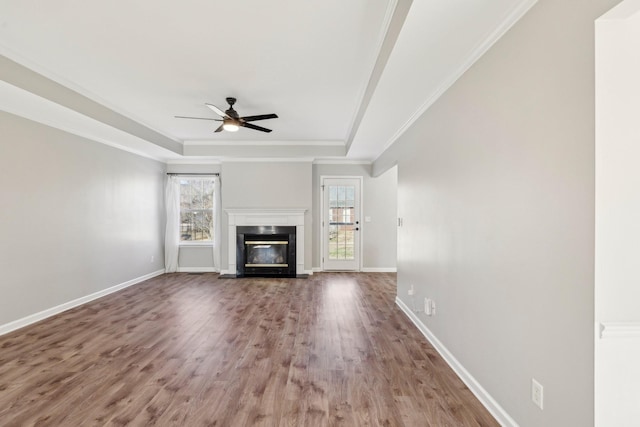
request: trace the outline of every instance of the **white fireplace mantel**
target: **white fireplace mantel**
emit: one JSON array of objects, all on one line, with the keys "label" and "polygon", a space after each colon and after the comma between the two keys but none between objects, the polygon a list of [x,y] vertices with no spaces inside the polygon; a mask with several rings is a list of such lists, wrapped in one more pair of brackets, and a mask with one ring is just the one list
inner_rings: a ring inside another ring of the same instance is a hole
[{"label": "white fireplace mantel", "polygon": [[228,216],[228,271],[222,271],[223,274],[236,274],[236,226],[296,226],[296,274],[304,274],[304,249],[305,245],[304,238],[304,217],[307,209],[303,208],[279,208],[275,209],[257,208],[230,208],[225,210]]}]

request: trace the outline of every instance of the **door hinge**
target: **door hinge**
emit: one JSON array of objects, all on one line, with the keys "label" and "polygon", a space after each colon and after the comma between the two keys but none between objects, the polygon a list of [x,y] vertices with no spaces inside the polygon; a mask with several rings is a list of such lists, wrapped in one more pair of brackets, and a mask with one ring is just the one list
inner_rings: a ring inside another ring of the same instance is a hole
[{"label": "door hinge", "polygon": [[321,185],[322,192],[323,190],[324,192],[325,186],[326,185]]}]

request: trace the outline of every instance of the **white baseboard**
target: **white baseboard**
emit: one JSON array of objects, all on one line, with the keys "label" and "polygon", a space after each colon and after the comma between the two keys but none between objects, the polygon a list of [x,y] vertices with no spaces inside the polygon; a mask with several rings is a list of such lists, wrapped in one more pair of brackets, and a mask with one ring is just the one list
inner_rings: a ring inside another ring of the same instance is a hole
[{"label": "white baseboard", "polygon": [[0,336],[18,329],[24,327],[78,306],[107,295],[147,280],[165,273],[165,269],[162,269],[136,278],[128,281],[74,300],[62,304],[31,315],[25,317],[0,326]]},{"label": "white baseboard", "polygon": [[217,272],[219,272],[213,267],[178,267],[177,272],[196,273]]},{"label": "white baseboard", "polygon": [[323,271],[321,267],[313,267],[312,270],[315,273],[319,273]]},{"label": "white baseboard", "polygon": [[503,427],[518,427],[518,424],[509,415],[497,402],[464,367],[453,355],[436,337],[407,305],[396,296],[396,305],[402,310],[449,365],[466,385],[485,407]]}]

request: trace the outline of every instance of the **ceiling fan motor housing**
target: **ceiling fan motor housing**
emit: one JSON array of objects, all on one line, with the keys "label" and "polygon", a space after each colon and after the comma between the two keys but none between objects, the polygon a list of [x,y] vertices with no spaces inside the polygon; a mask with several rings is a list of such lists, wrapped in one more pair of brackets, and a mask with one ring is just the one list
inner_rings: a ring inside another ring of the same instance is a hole
[{"label": "ceiling fan motor housing", "polygon": [[239,117],[238,113],[234,110],[233,106],[236,102],[236,98],[232,97],[227,97],[226,100],[230,107],[229,109],[224,112],[230,117],[235,118],[233,119],[238,119]]}]

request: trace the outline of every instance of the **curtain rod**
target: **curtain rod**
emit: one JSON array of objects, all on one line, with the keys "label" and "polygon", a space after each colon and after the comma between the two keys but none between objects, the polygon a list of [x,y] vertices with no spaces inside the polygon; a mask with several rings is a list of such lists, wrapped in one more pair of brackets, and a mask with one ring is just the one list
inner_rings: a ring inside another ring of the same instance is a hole
[{"label": "curtain rod", "polygon": [[180,176],[218,176],[221,174],[217,173],[167,173],[167,175]]}]

